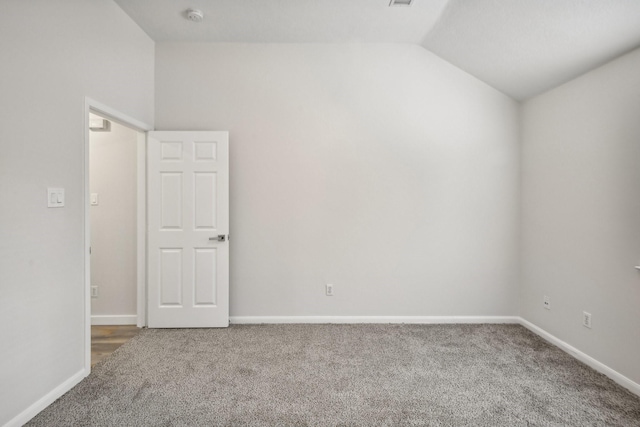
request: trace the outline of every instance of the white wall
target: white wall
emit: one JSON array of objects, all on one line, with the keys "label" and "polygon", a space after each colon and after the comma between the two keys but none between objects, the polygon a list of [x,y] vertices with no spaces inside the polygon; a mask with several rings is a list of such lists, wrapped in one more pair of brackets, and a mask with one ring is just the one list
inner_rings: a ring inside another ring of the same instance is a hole
[{"label": "white wall", "polygon": [[[577,79],[525,103],[522,112],[523,139],[523,225],[521,311],[523,317],[636,382],[640,384],[640,273],[633,268],[640,263],[640,50],[636,50]],[[591,330],[582,326],[582,311],[591,312],[593,326]],[[543,294],[551,298],[552,310],[543,309]]]},{"label": "white wall", "polygon": [[[154,43],[110,0],[85,1],[3,0],[0,4],[0,191],[3,202],[0,212],[0,411],[0,425],[4,425],[74,375],[83,373],[84,361],[83,182],[84,97],[88,96],[147,123],[153,123],[153,91]],[[54,209],[46,208],[47,186],[66,188],[66,207]]]},{"label": "white wall", "polygon": [[[183,44],[161,43],[156,45],[156,128],[167,130],[230,130],[231,205],[231,316],[298,315],[513,315],[517,314],[519,153],[517,103],[418,46],[403,45],[241,44]],[[324,283],[335,284],[335,297],[324,297]]]},{"label": "white wall", "polygon": [[115,122],[111,122],[111,132],[90,132],[90,192],[98,194],[99,205],[91,206],[91,286],[98,286],[98,297],[91,300],[91,316],[136,315],[137,271],[137,186],[137,132]]}]

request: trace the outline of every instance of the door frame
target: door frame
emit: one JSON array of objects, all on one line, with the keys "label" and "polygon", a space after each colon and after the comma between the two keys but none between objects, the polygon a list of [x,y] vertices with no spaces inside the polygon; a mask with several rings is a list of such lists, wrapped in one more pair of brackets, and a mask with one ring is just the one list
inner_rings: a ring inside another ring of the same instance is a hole
[{"label": "door frame", "polygon": [[85,97],[84,114],[84,141],[83,148],[84,164],[82,176],[83,186],[84,256],[83,262],[84,270],[85,337],[84,341],[85,355],[85,374],[89,375],[91,371],[91,270],[90,247],[91,243],[90,234],[90,146],[89,113],[95,113],[108,119],[138,131],[137,146],[137,240],[136,256],[137,272],[137,326],[142,327],[146,326],[146,202],[146,132],[153,130],[152,126],[88,97]]}]

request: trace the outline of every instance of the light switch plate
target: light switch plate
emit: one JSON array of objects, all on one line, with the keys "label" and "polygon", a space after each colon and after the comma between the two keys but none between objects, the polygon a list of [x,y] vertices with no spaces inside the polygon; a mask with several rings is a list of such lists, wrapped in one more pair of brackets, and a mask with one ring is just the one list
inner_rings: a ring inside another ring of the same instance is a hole
[{"label": "light switch plate", "polygon": [[65,203],[65,193],[64,188],[48,188],[48,207],[64,207]]},{"label": "light switch plate", "polygon": [[90,196],[90,203],[92,206],[96,206],[100,204],[99,203],[98,193],[91,193]]}]

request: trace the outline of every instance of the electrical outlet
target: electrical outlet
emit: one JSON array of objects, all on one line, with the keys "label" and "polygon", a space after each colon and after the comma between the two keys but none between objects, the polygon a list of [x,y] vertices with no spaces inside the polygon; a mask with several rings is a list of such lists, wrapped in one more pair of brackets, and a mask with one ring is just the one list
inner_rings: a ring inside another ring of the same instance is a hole
[{"label": "electrical outlet", "polygon": [[331,284],[326,284],[326,296],[332,296],[334,295],[333,290],[333,285]]},{"label": "electrical outlet", "polygon": [[543,300],[543,305],[545,309],[550,310],[551,310],[551,306],[550,297],[546,295],[544,295]]},{"label": "electrical outlet", "polygon": [[584,326],[590,329],[592,328],[592,314],[585,311],[583,311],[583,326]]},{"label": "electrical outlet", "polygon": [[98,290],[98,286],[91,286],[91,297],[94,298],[98,298],[99,294]]}]

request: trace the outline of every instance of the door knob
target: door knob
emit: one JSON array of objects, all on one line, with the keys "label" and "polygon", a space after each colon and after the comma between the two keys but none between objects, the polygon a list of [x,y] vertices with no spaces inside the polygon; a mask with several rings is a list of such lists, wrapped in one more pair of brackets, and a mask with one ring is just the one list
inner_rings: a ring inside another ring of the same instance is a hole
[{"label": "door knob", "polygon": [[217,235],[219,236],[210,237],[209,240],[211,241],[215,241],[224,242],[226,240],[226,236],[224,235]]}]

